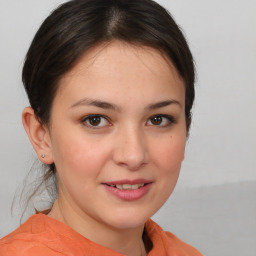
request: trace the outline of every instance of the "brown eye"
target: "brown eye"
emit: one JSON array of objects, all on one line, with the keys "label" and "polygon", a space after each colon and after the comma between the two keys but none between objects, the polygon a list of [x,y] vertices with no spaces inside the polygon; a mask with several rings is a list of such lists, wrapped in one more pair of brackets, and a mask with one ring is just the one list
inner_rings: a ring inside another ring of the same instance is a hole
[{"label": "brown eye", "polygon": [[110,123],[107,118],[104,117],[100,115],[90,115],[88,116],[82,120],[82,124],[83,123],[87,126],[91,128],[98,128],[105,127],[110,125]]},{"label": "brown eye", "polygon": [[153,125],[160,125],[161,124],[163,120],[161,119],[164,119],[160,116],[155,116],[150,119],[150,120]]},{"label": "brown eye", "polygon": [[94,117],[89,117],[88,120],[89,124],[93,126],[98,126],[99,125],[101,121],[101,117],[97,116],[92,116]]},{"label": "brown eye", "polygon": [[166,127],[167,127],[175,123],[176,123],[176,121],[172,116],[168,115],[158,114],[160,115],[155,115],[149,118],[147,122],[147,125],[153,126]]}]

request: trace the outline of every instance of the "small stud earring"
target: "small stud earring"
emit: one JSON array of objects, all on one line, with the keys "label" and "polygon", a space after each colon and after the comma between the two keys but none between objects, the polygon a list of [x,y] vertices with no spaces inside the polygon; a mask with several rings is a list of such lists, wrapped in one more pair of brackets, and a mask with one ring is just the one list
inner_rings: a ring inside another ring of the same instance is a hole
[{"label": "small stud earring", "polygon": [[45,154],[41,154],[41,157],[44,158],[45,158]]}]

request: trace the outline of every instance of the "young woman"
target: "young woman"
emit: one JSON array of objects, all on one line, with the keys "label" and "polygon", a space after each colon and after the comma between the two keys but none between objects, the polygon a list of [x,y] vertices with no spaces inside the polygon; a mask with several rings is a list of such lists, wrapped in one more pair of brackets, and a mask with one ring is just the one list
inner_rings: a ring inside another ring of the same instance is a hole
[{"label": "young woman", "polygon": [[149,218],[165,203],[172,192],[177,181],[184,155],[185,146],[191,120],[191,109],[194,98],[194,69],[192,55],[180,30],[166,10],[151,0],[74,0],[61,5],[46,19],[35,36],[27,54],[23,70],[23,81],[31,106],[24,109],[22,116],[24,127],[39,159],[49,167],[43,177],[48,179],[55,175],[59,194],[56,200],[47,212],[33,215],[16,230],[0,241],[0,255],[23,256],[42,255],[55,256],[59,255],[78,256],[82,255],[173,256],[194,256],[201,255],[197,250],[181,241],[171,233],[165,232]]}]

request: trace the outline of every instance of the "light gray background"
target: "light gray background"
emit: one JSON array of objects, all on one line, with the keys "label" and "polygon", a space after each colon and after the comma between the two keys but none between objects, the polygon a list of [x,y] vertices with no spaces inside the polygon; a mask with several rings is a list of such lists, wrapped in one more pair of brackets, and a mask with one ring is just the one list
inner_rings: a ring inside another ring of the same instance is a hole
[{"label": "light gray background", "polygon": [[[255,74],[256,64],[256,1],[220,0],[211,1],[201,0],[159,0],[158,2],[168,8],[177,22],[184,30],[195,58],[198,75],[193,123],[187,147],[186,156],[179,181],[174,193],[163,209],[153,217],[165,229],[169,230],[196,247],[205,255],[214,256],[218,255],[229,256],[256,256],[256,102],[256,78]],[[30,168],[33,158],[32,150],[21,123],[21,110],[28,104],[21,82],[21,72],[24,56],[35,33],[42,21],[51,10],[63,1],[57,0],[16,0],[6,1],[0,0],[0,125],[0,204],[0,238],[18,226],[19,218],[18,214],[10,215],[10,206],[16,189]]]}]

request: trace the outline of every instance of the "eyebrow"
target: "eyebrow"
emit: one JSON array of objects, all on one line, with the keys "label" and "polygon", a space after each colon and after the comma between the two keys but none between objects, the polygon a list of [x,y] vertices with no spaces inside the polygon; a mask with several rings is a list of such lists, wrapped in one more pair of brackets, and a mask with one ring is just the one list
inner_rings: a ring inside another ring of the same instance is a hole
[{"label": "eyebrow", "polygon": [[[120,109],[117,105],[99,100],[90,99],[86,98],[84,98],[71,105],[70,109],[78,106],[93,106],[98,107],[104,109],[112,110],[116,111],[120,111]],[[154,110],[160,108],[162,108],[173,104],[177,105],[181,107],[181,103],[179,101],[175,100],[164,100],[166,101],[162,101],[154,103],[151,104],[146,107],[145,110]]]},{"label": "eyebrow", "polygon": [[182,107],[181,103],[179,101],[175,100],[165,100],[167,101],[163,101],[151,104],[145,108],[148,110],[153,110],[164,107],[174,104],[179,106]]},{"label": "eyebrow", "polygon": [[114,110],[118,110],[118,111],[120,110],[118,106],[117,105],[106,102],[99,100],[97,100],[85,98],[81,100],[80,100],[72,105],[71,104],[71,108],[73,108],[79,106],[85,106],[83,105],[90,106],[94,106],[104,109]]}]

